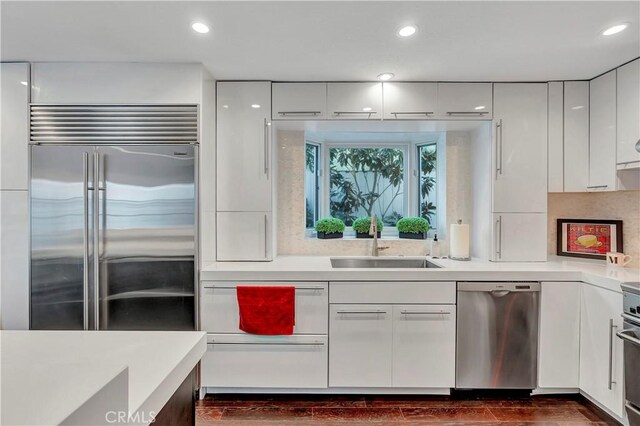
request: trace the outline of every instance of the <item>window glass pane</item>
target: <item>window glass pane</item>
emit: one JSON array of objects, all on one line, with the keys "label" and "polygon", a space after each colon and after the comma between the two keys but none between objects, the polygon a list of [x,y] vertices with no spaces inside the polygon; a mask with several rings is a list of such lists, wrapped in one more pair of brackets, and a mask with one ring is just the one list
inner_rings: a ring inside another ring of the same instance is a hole
[{"label": "window glass pane", "polygon": [[305,161],[306,165],[305,170],[305,195],[306,217],[306,228],[313,228],[318,219],[319,203],[319,180],[318,176],[319,172],[319,146],[311,144],[306,144],[305,151]]},{"label": "window glass pane", "polygon": [[437,155],[437,148],[435,144],[418,146],[419,183],[419,215],[427,220],[430,224],[431,228],[437,228],[436,217],[436,196],[437,186],[436,177]]},{"label": "window glass pane", "polygon": [[331,147],[329,151],[329,161],[330,175],[329,179],[330,203],[329,209],[331,216],[344,220],[347,226],[351,225],[354,219],[360,216],[370,216],[374,214],[388,226],[394,226],[405,210],[404,205],[404,185],[405,177],[404,150],[400,148],[371,148]]}]

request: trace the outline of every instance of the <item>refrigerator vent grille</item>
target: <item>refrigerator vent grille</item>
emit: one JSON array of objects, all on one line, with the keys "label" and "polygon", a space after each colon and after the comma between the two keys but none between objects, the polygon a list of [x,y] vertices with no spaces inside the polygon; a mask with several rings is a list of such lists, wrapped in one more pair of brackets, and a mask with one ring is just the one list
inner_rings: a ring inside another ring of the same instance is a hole
[{"label": "refrigerator vent grille", "polygon": [[110,104],[106,105],[32,104],[30,108],[30,141],[34,143],[54,143],[75,142],[98,143],[162,143],[198,143],[198,105],[124,105]]}]

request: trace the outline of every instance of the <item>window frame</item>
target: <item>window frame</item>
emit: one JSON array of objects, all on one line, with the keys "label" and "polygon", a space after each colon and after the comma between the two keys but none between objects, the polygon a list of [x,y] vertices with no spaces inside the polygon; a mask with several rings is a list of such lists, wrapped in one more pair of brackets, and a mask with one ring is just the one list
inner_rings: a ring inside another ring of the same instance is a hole
[{"label": "window frame", "polygon": [[304,172],[305,181],[303,184],[304,191],[305,227],[305,233],[308,235],[315,235],[315,225],[310,227],[306,227],[306,172],[307,174],[306,165],[306,150],[308,144],[316,147],[316,166],[315,177],[317,182],[316,189],[316,208],[315,221],[319,220],[323,214],[323,194],[324,190],[323,167],[323,143],[311,140],[305,140],[304,149],[304,160],[305,174]]}]

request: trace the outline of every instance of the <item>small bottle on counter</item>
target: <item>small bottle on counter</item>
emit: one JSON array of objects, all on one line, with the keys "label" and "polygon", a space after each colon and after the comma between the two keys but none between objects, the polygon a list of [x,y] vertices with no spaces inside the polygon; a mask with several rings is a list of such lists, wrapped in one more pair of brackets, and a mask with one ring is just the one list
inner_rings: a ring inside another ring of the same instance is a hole
[{"label": "small bottle on counter", "polygon": [[431,240],[430,251],[430,256],[434,258],[439,258],[440,256],[440,242],[438,239],[437,234],[435,234],[433,239]]}]

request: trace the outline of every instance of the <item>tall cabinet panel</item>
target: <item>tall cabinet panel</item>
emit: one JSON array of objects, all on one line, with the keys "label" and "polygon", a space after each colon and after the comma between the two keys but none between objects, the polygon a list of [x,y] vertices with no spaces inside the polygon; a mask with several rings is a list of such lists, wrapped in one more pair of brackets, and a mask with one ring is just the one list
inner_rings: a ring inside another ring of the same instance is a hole
[{"label": "tall cabinet panel", "polygon": [[494,84],[494,116],[497,121],[496,142],[494,150],[495,168],[494,193],[494,212],[527,212],[547,212],[547,83],[512,84]]},{"label": "tall cabinet panel", "polygon": [[585,192],[588,184],[589,170],[589,81],[566,81],[564,85],[564,181],[564,192]]},{"label": "tall cabinet panel", "polygon": [[589,179],[587,189],[591,191],[616,191],[616,185],[616,69],[590,81],[590,108]]},{"label": "tall cabinet panel", "polygon": [[617,69],[617,162],[619,168],[640,167],[640,152],[636,148],[636,144],[640,144],[640,58]]},{"label": "tall cabinet panel", "polygon": [[262,261],[271,259],[271,242],[272,180],[273,174],[271,156],[271,84],[267,82],[219,82],[217,89],[217,260],[235,260]]},{"label": "tall cabinet panel", "polygon": [[564,82],[550,82],[548,85],[548,192],[563,192],[564,188],[564,116],[563,101]]},{"label": "tall cabinet panel", "polygon": [[0,63],[1,89],[2,96],[0,108],[2,119],[0,153],[0,189],[21,190],[27,190],[28,182],[28,170],[27,166],[29,130],[28,119],[28,108],[30,87],[29,64],[23,63]]}]

